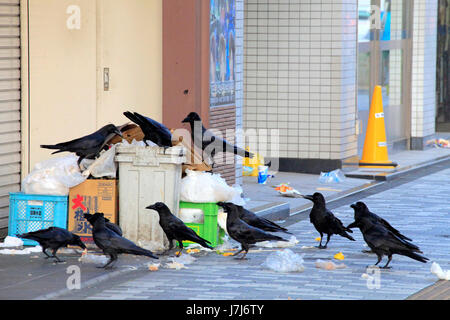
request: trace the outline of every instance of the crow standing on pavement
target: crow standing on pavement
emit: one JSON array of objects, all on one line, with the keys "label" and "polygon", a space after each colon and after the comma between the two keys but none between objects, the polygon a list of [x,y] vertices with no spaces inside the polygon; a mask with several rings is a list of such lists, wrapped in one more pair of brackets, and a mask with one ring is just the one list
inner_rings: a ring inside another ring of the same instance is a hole
[{"label": "crow standing on pavement", "polygon": [[157,259],[159,258],[150,251],[142,248],[138,246],[131,241],[117,234],[117,233],[106,227],[106,220],[103,214],[96,212],[91,218],[90,222],[93,226],[92,232],[94,243],[102,250],[105,255],[109,255],[110,259],[104,266],[99,266],[99,268],[106,268],[112,263],[117,260],[119,254],[126,254],[141,255]]},{"label": "crow standing on pavement", "polygon": [[76,154],[79,158],[77,163],[80,165],[81,161],[86,158],[89,159],[95,159],[103,149],[107,148],[106,145],[109,140],[116,135],[122,136],[121,132],[116,126],[112,124],[108,124],[95,132],[77,139],[66,142],[59,143],[54,145],[41,145],[41,148],[52,149],[59,149],[51,154],[62,152],[72,152]]},{"label": "crow standing on pavement", "polygon": [[[65,229],[57,227],[49,227],[49,228],[40,230],[17,235],[18,238],[22,238],[37,241],[40,245],[44,254],[46,255],[46,259],[49,258],[55,258],[59,262],[65,262],[59,259],[56,255],[57,250],[62,247],[66,247],[68,245],[73,245],[81,247],[83,249],[87,249],[84,243],[83,243],[78,235],[73,234]],[[51,257],[46,251],[49,247],[52,251]]]},{"label": "crow standing on pavement", "polygon": [[375,266],[381,261],[384,255],[388,255],[388,260],[386,264],[382,269],[388,269],[388,266],[392,259],[393,254],[403,255],[423,263],[426,263],[429,259],[417,253],[421,252],[418,247],[406,241],[401,239],[388,229],[382,224],[373,220],[369,217],[363,217],[354,223],[360,230],[366,243],[377,256],[378,259]]},{"label": "crow standing on pavement", "polygon": [[136,112],[132,113],[127,111],[123,113],[126,117],[138,125],[141,129],[144,134],[144,141],[147,146],[147,140],[152,141],[160,147],[169,148],[167,147],[172,147],[172,135],[169,129],[164,125],[150,118],[144,116]]},{"label": "crow standing on pavement", "polygon": [[154,204],[146,207],[146,209],[149,209],[157,211],[159,216],[159,223],[161,227],[166,235],[169,241],[169,252],[173,247],[173,239],[178,241],[180,250],[178,256],[181,255],[181,251],[183,250],[183,245],[182,241],[186,240],[194,242],[199,244],[204,247],[210,249],[214,249],[209,244],[211,243],[207,240],[202,238],[195,233],[195,231],[185,225],[183,221],[171,213],[170,209],[162,202],[157,202]]},{"label": "crow standing on pavement", "polygon": [[[123,235],[122,230],[119,226],[111,222],[110,221],[109,219],[105,218],[105,224],[107,228],[115,232],[119,235],[121,236]],[[83,215],[85,219],[93,225],[93,216],[94,215],[87,213]]]},{"label": "crow standing on pavement", "polygon": [[[314,203],[310,213],[310,221],[316,229],[320,234],[321,238],[320,243],[318,249],[325,249],[332,235],[336,234],[346,238],[352,241],[356,241],[346,232],[354,233],[351,229],[345,227],[339,219],[333,215],[333,213],[326,208],[325,199],[321,193],[316,192],[314,195],[307,195],[302,197],[309,200]],[[322,246],[323,233],[327,234],[327,240],[325,246]]]},{"label": "crow standing on pavement", "polygon": [[[239,212],[239,218],[251,226],[255,227],[268,232],[283,232],[288,234],[292,234],[285,228],[280,226],[274,222],[262,217],[260,217],[254,213],[246,209],[242,206],[235,205]],[[231,202],[230,205],[234,205]]]},{"label": "crow standing on pavement", "polygon": [[[200,116],[195,112],[191,112],[181,123],[189,123],[191,130],[191,136],[196,146],[200,147],[204,152],[207,147],[211,152],[210,156],[212,160],[216,152],[224,152],[231,153],[245,157],[251,158],[255,155],[235,145],[231,144],[225,140],[215,136],[208,130],[202,124]],[[201,136],[198,135],[195,129],[197,125],[201,126]]]},{"label": "crow standing on pavement", "polygon": [[352,204],[351,206],[354,210],[354,216],[355,222],[354,222],[347,226],[347,228],[355,228],[358,221],[364,217],[366,217],[370,219],[374,222],[380,223],[386,228],[402,240],[411,241],[413,240],[409,238],[400,233],[400,232],[389,224],[389,222],[374,213],[370,211],[365,203],[361,202],[357,202],[356,204]]},{"label": "crow standing on pavement", "polygon": [[236,256],[243,251],[245,251],[244,254],[240,259],[244,259],[249,249],[250,245],[254,244],[258,242],[274,240],[281,241],[288,241],[280,237],[273,235],[258,228],[252,226],[248,224],[239,218],[239,211],[235,204],[229,203],[220,202],[216,204],[221,206],[227,214],[227,218],[226,225],[227,231],[231,238],[235,240],[241,244],[241,250],[232,255]]}]

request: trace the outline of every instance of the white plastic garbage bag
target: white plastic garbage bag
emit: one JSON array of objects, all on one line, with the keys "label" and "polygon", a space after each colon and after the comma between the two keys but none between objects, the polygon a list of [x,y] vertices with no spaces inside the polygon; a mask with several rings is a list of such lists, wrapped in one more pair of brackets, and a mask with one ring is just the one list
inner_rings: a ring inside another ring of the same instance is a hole
[{"label": "white plastic garbage bag", "polygon": [[295,253],[289,249],[285,249],[280,251],[276,251],[270,254],[263,263],[262,266],[274,271],[279,272],[303,272],[305,269],[304,264],[303,255],[299,255]]},{"label": "white plastic garbage bag", "polygon": [[77,163],[78,157],[73,154],[68,155],[68,156],[50,159],[36,164],[33,169],[22,181],[22,191],[27,194],[63,195],[68,195],[69,189],[81,183],[87,179],[82,175]]},{"label": "white plastic garbage bag", "polygon": [[117,167],[116,163],[114,159],[116,152],[116,145],[112,145],[110,149],[101,153],[99,157],[95,160],[91,160],[85,159],[82,163],[85,167],[87,164],[87,169],[83,171],[82,175],[87,178],[90,175],[97,178],[107,177],[112,178],[116,178]]},{"label": "white plastic garbage bag", "polygon": [[432,273],[437,276],[440,280],[450,280],[450,270],[443,270],[438,263],[434,262],[433,261],[431,268],[431,273]]},{"label": "white plastic garbage bag", "polygon": [[240,197],[241,190],[238,190],[228,185],[224,179],[218,174],[213,174],[200,171],[194,171],[186,169],[187,176],[182,179],[181,184],[180,200],[185,202],[202,203],[231,202],[234,198],[236,202],[237,197]]}]

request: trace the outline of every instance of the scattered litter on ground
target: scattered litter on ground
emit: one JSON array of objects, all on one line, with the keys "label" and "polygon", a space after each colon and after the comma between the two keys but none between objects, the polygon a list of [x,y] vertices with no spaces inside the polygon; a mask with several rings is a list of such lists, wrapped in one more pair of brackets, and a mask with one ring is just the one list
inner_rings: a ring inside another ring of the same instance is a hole
[{"label": "scattered litter on ground", "polygon": [[289,239],[289,241],[267,241],[259,242],[258,241],[257,246],[261,247],[270,248],[285,248],[292,247],[299,243],[299,242],[295,236],[291,236]]},{"label": "scattered litter on ground", "polygon": [[320,242],[321,241],[321,237],[318,237],[314,239],[316,242]]},{"label": "scattered litter on ground", "polygon": [[83,263],[105,264],[109,261],[108,257],[104,255],[92,254],[83,252],[83,253],[79,259],[77,260]]},{"label": "scattered litter on ground", "polygon": [[442,270],[442,269],[438,263],[434,262],[433,261],[431,268],[431,273],[435,274],[440,280],[450,280],[450,270]]},{"label": "scattered litter on ground", "polygon": [[161,264],[159,263],[154,263],[152,264],[148,264],[148,270],[151,271],[158,271]]},{"label": "scattered litter on ground", "polygon": [[316,269],[317,268],[318,268],[326,270],[333,270],[346,268],[346,265],[342,263],[343,264],[336,264],[332,261],[326,261],[319,259],[315,262]]},{"label": "scattered litter on ground", "polygon": [[302,246],[301,249],[314,249],[317,247],[311,246]]},{"label": "scattered litter on ground", "polygon": [[441,139],[431,139],[433,140],[428,140],[426,143],[427,146],[429,146],[437,148],[450,148],[450,142],[449,140]]},{"label": "scattered litter on ground", "polygon": [[26,255],[31,253],[42,252],[42,247],[38,245],[39,246],[31,247],[27,247],[23,249],[4,249],[0,250],[0,254],[7,255]]},{"label": "scattered litter on ground", "polygon": [[295,253],[289,249],[285,249],[283,250],[274,252],[267,256],[266,260],[262,264],[262,266],[276,272],[303,272],[305,269],[304,264],[303,255],[299,255]]},{"label": "scattered litter on ground", "polygon": [[339,169],[329,172],[322,172],[320,173],[319,182],[322,183],[339,183],[345,180],[346,178],[344,173]]},{"label": "scattered litter on ground", "polygon": [[165,264],[165,268],[180,270],[188,267],[184,266],[193,263],[196,259],[196,258],[190,255],[182,255],[178,257],[170,257],[169,260],[172,261]]},{"label": "scattered litter on ground", "polygon": [[290,183],[282,183],[271,187],[273,187],[279,194],[280,194],[287,197],[302,197],[302,194],[297,190],[293,188],[288,184]]},{"label": "scattered litter on ground", "polygon": [[340,252],[334,255],[334,259],[339,260],[344,260],[345,258],[345,257],[342,252]]},{"label": "scattered litter on ground", "polygon": [[23,241],[19,238],[10,236],[6,236],[3,243],[0,243],[0,248],[4,247],[5,248],[18,247],[22,247],[23,245]]}]

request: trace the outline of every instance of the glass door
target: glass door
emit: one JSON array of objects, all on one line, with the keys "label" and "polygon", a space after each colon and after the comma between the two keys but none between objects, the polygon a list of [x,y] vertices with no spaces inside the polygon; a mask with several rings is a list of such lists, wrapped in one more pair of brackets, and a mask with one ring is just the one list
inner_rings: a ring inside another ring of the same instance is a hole
[{"label": "glass door", "polygon": [[410,135],[410,112],[411,108],[410,98],[411,70],[410,66],[411,62],[411,23],[412,1],[404,0],[359,0],[358,5],[359,18],[358,23],[358,44],[359,48],[358,59],[358,116],[362,129],[358,138],[358,147],[360,154],[363,148],[369,111],[373,90],[376,85],[380,85],[382,89],[386,131],[389,148],[407,148]]}]

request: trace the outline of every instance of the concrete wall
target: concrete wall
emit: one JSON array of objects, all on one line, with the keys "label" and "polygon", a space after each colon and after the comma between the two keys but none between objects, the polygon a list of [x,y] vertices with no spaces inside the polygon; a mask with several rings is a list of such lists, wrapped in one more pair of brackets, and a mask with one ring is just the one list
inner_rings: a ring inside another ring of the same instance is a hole
[{"label": "concrete wall", "polygon": [[435,134],[436,90],[436,66],[437,26],[438,0],[415,0],[414,5],[413,36],[413,55],[412,78],[412,92],[411,149],[422,149],[427,136]]},{"label": "concrete wall", "polygon": [[[50,158],[50,151],[40,148],[39,144],[51,144],[69,140],[88,134],[110,122],[120,125],[128,121],[122,114],[125,110],[132,109],[161,121],[162,114],[162,0],[31,0],[21,2],[22,44],[22,175],[26,175],[35,163]],[[103,69],[106,67],[110,68],[110,91],[103,91]],[[77,8],[81,19],[77,20]]]}]

